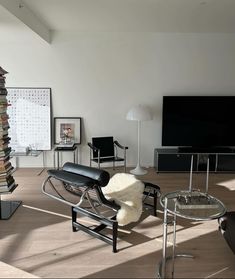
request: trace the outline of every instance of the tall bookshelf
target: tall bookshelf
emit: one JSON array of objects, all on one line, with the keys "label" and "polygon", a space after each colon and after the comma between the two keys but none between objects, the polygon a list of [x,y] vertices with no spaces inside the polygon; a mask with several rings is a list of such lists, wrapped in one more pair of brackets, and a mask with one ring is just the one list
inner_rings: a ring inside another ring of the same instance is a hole
[{"label": "tall bookshelf", "polygon": [[16,183],[12,174],[13,172],[13,168],[10,161],[10,157],[11,149],[9,146],[10,138],[8,134],[9,125],[8,120],[9,117],[7,113],[8,104],[7,97],[7,90],[5,87],[5,76],[8,72],[1,67],[0,68],[0,219],[3,220],[9,219],[19,206],[21,203],[21,201],[16,201],[2,200],[2,195],[11,194],[15,189],[18,185]]}]

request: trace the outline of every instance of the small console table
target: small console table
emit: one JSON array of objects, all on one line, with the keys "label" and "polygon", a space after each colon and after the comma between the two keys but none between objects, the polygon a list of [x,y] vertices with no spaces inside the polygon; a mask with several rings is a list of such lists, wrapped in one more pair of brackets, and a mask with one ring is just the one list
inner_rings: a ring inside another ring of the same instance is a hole
[{"label": "small console table", "polygon": [[[176,257],[194,258],[193,256],[188,254],[175,254],[176,236],[176,217],[178,216],[183,218],[192,220],[197,221],[203,221],[216,219],[220,217],[226,213],[226,209],[222,202],[216,198],[208,194],[197,191],[176,191],[165,194],[161,197],[160,202],[164,209],[163,237],[163,243],[162,260],[159,264],[157,278],[166,278],[166,264],[167,260],[172,260],[172,267],[171,274],[174,279],[174,261]],[[173,242],[172,255],[167,257],[166,253],[167,246],[168,228],[169,224],[173,224]],[[172,221],[169,221],[169,215],[171,215]]]},{"label": "small console table", "polygon": [[[65,152],[72,152],[73,154],[73,161],[74,163],[78,163],[78,152],[77,148],[78,149],[77,145],[72,146],[74,147],[60,147],[56,146],[54,149],[54,168],[55,168],[59,169],[61,165],[62,157],[62,153]],[[57,160],[56,157],[56,153],[57,155]]]}]

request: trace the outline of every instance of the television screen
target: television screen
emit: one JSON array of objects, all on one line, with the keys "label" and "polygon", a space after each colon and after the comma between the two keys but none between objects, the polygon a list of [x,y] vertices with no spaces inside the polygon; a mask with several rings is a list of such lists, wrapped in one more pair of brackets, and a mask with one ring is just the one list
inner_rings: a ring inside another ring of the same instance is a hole
[{"label": "television screen", "polygon": [[224,147],[235,146],[235,96],[164,96],[163,101],[162,137],[162,146],[197,147],[203,148],[214,147]]}]

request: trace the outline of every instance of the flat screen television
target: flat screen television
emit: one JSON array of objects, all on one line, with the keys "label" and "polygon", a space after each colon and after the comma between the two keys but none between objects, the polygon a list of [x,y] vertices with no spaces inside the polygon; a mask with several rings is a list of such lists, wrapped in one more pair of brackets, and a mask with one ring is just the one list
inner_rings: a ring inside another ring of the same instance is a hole
[{"label": "flat screen television", "polygon": [[191,147],[196,149],[203,148],[228,147],[235,146],[235,96],[164,96],[163,99],[162,135],[162,145],[165,146]]}]

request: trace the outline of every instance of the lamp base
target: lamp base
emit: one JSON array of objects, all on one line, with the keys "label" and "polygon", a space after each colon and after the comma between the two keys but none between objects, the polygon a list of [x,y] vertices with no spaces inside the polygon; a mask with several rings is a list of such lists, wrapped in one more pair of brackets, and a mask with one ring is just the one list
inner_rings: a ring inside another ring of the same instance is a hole
[{"label": "lamp base", "polygon": [[131,170],[130,169],[130,173],[134,174],[135,175],[143,175],[147,173],[147,170],[143,169],[141,166],[137,166],[135,169]]}]

